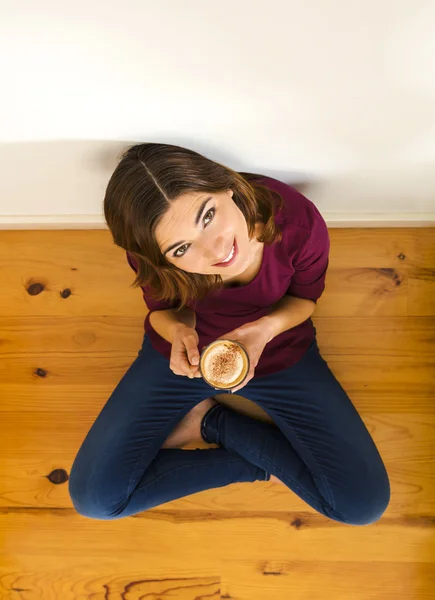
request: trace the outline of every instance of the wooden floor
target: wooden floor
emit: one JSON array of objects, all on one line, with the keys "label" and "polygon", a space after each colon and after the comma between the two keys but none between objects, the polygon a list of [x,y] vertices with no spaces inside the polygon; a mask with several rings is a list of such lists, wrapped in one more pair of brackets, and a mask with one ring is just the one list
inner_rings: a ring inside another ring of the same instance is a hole
[{"label": "wooden floor", "polygon": [[353,230],[331,230],[332,254],[326,292],[315,317],[322,351],[361,413],[385,459],[392,483],[392,501],[382,521],[367,527],[350,527],[333,522],[315,513],[286,488],[269,483],[239,484],[189,497],[136,516],[112,522],[92,521],[75,514],[68,496],[67,479],[75,455],[87,431],[116,384],[135,357],[141,340],[144,309],[140,292],[129,288],[132,276],[121,251],[113,246],[107,231],[0,232],[0,380],[1,384],[0,481],[0,598],[15,600],[201,600],[220,599],[243,600],[423,600],[435,597],[435,229]]}]

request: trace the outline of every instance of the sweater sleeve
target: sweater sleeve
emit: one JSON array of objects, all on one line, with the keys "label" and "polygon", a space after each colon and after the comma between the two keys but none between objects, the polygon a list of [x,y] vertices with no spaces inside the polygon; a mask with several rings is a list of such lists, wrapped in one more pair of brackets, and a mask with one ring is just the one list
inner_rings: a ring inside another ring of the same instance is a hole
[{"label": "sweater sleeve", "polygon": [[317,302],[324,290],[326,273],[329,259],[329,251],[330,245],[327,227],[325,222],[317,209],[312,204],[313,214],[312,226],[309,236],[301,248],[294,264],[295,272],[288,290],[287,294],[297,297],[310,300]]}]

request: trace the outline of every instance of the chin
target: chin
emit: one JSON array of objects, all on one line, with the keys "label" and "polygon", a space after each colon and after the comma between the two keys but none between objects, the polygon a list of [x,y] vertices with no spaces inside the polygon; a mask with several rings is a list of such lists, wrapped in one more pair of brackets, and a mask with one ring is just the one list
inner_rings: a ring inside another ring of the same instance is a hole
[{"label": "chin", "polygon": [[239,275],[245,272],[248,267],[249,267],[250,263],[250,257],[247,257],[244,261],[242,258],[234,264],[234,270],[233,275]]},{"label": "chin", "polygon": [[235,265],[233,269],[227,274],[231,276],[232,277],[234,277],[242,274],[246,269],[247,268],[245,264],[244,263],[241,265]]},{"label": "chin", "polygon": [[246,269],[246,267],[242,267],[236,266],[234,268],[223,270],[218,271],[216,274],[222,277],[224,277],[228,279],[232,279],[243,274]]}]

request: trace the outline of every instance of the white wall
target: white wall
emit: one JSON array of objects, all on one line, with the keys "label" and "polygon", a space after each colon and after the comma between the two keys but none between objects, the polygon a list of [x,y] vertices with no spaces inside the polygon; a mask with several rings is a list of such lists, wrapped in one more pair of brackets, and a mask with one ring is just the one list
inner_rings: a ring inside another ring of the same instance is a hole
[{"label": "white wall", "polygon": [[69,3],[56,0],[0,0],[0,51],[2,90],[0,97],[0,224],[101,224],[101,203],[105,186],[121,149],[132,142],[151,140],[175,142],[190,146],[234,167],[259,171],[289,180],[310,180],[308,193],[331,221],[428,221],[435,218],[435,2],[422,0],[135,0],[75,0]]}]

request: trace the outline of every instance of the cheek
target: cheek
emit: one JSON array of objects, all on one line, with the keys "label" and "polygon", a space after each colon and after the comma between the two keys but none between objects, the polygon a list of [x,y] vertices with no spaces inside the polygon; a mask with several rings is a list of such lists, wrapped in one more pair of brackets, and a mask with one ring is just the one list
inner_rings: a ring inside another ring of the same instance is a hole
[{"label": "cheek", "polygon": [[178,268],[184,271],[192,273],[202,273],[208,264],[204,257],[203,253],[193,250],[184,257],[178,260],[172,261],[172,264]]},{"label": "cheek", "polygon": [[240,211],[234,203],[229,204],[225,210],[222,214],[219,223],[223,231],[227,231],[228,233],[233,232],[240,238],[247,237],[247,224],[242,212]]},{"label": "cheek", "polygon": [[234,223],[236,223],[237,228],[242,230],[247,231],[247,225],[246,220],[242,212],[238,209],[236,205],[234,203],[232,218]]},{"label": "cheek", "polygon": [[237,211],[237,219],[236,215],[234,220],[235,226],[235,232],[238,237],[240,244],[249,244],[249,237],[247,224],[245,219],[243,215],[240,211]]}]

